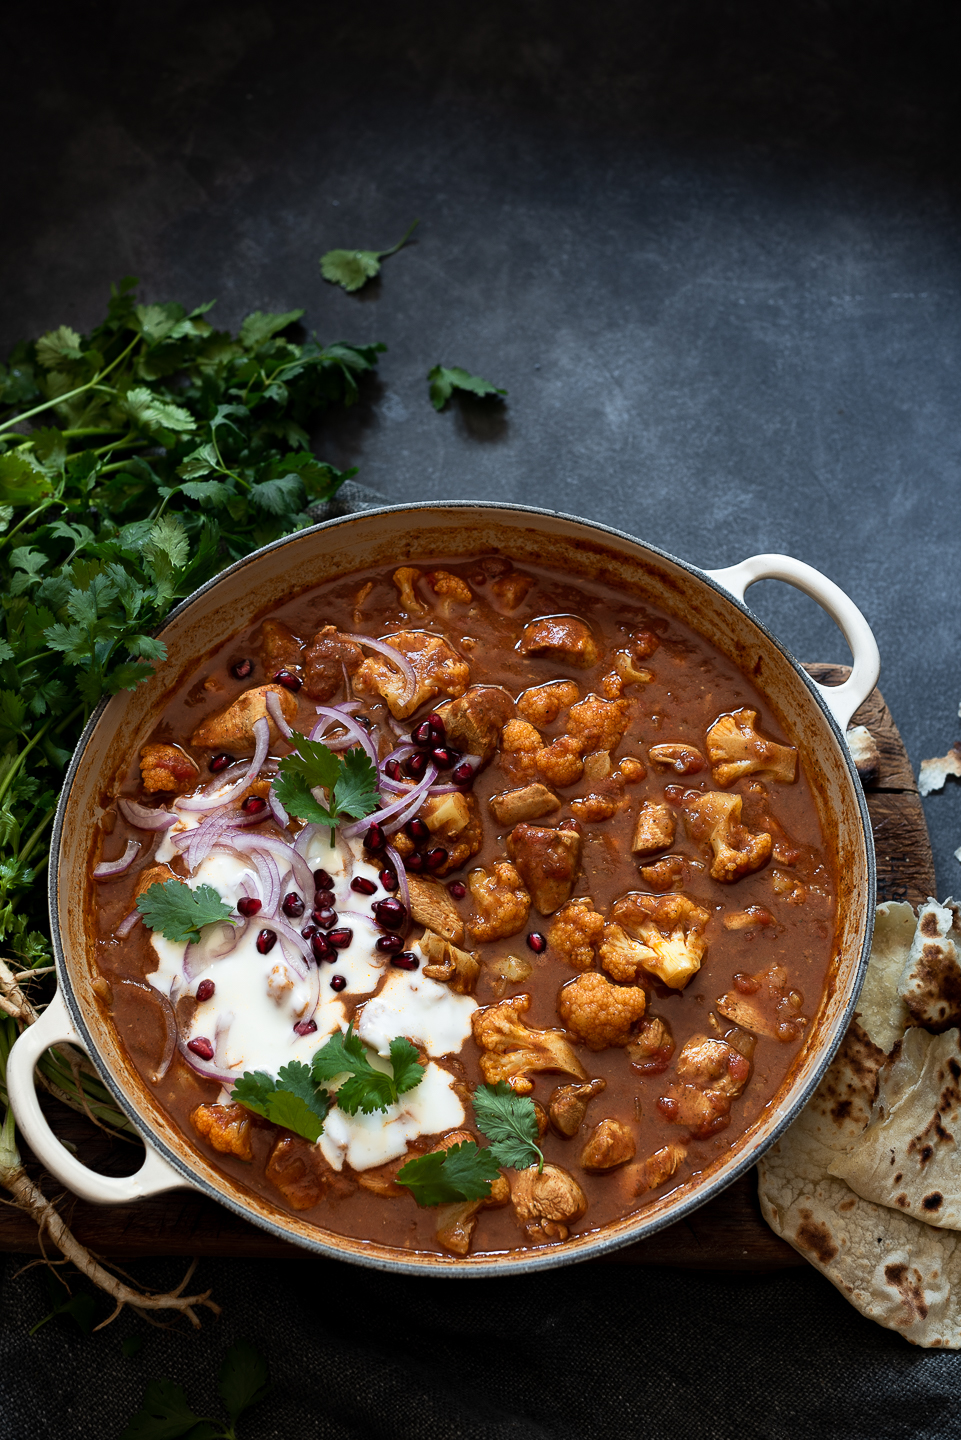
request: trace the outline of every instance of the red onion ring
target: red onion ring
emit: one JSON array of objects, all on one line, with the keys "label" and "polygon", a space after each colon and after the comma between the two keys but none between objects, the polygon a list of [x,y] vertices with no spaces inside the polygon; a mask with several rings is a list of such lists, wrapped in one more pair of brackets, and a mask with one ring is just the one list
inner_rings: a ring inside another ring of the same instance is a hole
[{"label": "red onion ring", "polygon": [[164,1047],[161,1060],[152,1078],[154,1083],[159,1083],[165,1076],[169,1069],[178,1040],[178,1029],[172,1003],[162,991],[146,982],[127,977],[112,975],[111,984],[127,985],[146,993],[159,1004],[164,1021],[165,1029]]},{"label": "red onion ring", "polygon": [[406,705],[415,695],[417,683],[415,673],[410,663],[400,651],[385,641],[374,639],[365,635],[347,634],[338,634],[337,638],[349,640],[358,645],[373,649],[389,660],[402,674],[407,684],[407,690],[399,703]]},{"label": "red onion ring", "polygon": [[205,1062],[187,1048],[187,1043],[178,1033],[177,1042],[177,1047],[186,1064],[203,1079],[221,1084],[232,1088],[238,1078],[236,1073],[228,1073],[223,1070],[215,1070],[210,1068],[211,1062]]},{"label": "red onion ring", "polygon": [[279,937],[287,940],[293,945],[305,962],[302,966],[298,963],[288,960],[302,980],[306,978],[312,961],[312,952],[309,945],[287,922],[277,915],[273,915],[264,918],[262,914],[257,917],[258,921],[263,920],[265,927],[275,930]]},{"label": "red onion ring", "polygon": [[99,863],[93,870],[92,875],[95,880],[106,880],[116,878],[124,874],[131,866],[139,853],[141,846],[140,842],[131,838],[127,843],[123,856],[117,860]]},{"label": "red onion ring", "polygon": [[[420,781],[403,795],[386,806],[343,828],[342,834],[349,839],[364,833],[371,824],[381,824],[388,819],[391,823],[384,827],[387,834],[392,834],[412,815],[419,809],[422,801],[438,773],[434,764],[429,764],[424,776]],[[396,821],[391,817],[396,817],[400,811],[404,817]],[[407,814],[406,807],[413,806]]]},{"label": "red onion ring", "polygon": [[117,808],[127,821],[138,828],[150,831],[165,830],[177,822],[177,817],[166,809],[146,807],[125,797],[119,797],[117,803]]},{"label": "red onion ring", "polygon": [[296,884],[302,891],[305,899],[312,896],[315,888],[311,869],[304,858],[293,845],[275,837],[260,834],[251,836],[243,835],[234,837],[229,843],[242,854],[252,854],[258,851],[283,861],[292,868]]},{"label": "red onion ring", "polygon": [[141,918],[140,912],[134,909],[123,919],[117,927],[115,933],[118,938],[124,939],[131,933],[135,926]]},{"label": "red onion ring", "polygon": [[287,812],[277,797],[272,786],[268,794],[268,802],[270,810],[275,822],[281,830],[286,830],[290,822],[290,818]]},{"label": "red onion ring", "polygon": [[285,718],[281,706],[279,696],[276,691],[268,690],[265,697],[266,709],[278,730],[285,740],[290,741],[293,731]]},{"label": "red onion ring", "polygon": [[384,850],[385,857],[389,861],[397,875],[402,902],[410,914],[410,897],[405,866],[397,850],[387,843]]},{"label": "red onion ring", "polygon": [[209,932],[206,936],[201,931],[201,940],[197,942],[189,942],[184,953],[182,967],[185,978],[191,982],[218,960],[233,952],[236,948],[247,927],[246,921],[238,926],[226,921],[203,928]]},{"label": "red onion ring", "polygon": [[205,795],[185,797],[177,801],[177,808],[190,811],[208,811],[230,803],[244,793],[257,778],[266,760],[269,747],[269,723],[263,715],[254,722],[253,731],[256,738],[255,753],[245,774],[229,789],[213,798]]},{"label": "red onion ring", "polygon": [[[360,743],[375,769],[378,767],[377,753],[370,736],[353,718],[330,707],[316,706],[316,712],[321,718],[313,728],[309,736],[310,740],[318,740],[329,724],[335,722],[343,726],[350,737]],[[331,744],[327,748],[334,748]]]}]

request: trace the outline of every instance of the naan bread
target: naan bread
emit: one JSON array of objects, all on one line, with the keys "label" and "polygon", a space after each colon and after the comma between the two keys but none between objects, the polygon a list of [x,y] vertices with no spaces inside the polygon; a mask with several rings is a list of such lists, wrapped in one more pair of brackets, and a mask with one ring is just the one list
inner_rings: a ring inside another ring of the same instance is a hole
[{"label": "naan bread", "polygon": [[918,783],[919,794],[923,797],[935,791],[942,789],[949,776],[961,777],[961,743],[954,743],[944,757],[936,757],[922,761],[919,772]]},{"label": "naan bread", "polygon": [[915,1023],[937,1033],[961,1024],[961,958],[958,947],[961,942],[961,917],[958,905],[949,898],[943,906],[930,899],[919,911],[916,931],[897,989]]},{"label": "naan bread", "polygon": [[877,1096],[868,1125],[850,1150],[830,1164],[828,1172],[847,1182],[863,1199],[889,1206],[928,1224],[961,1231],[961,1083],[961,1033],[955,1029],[936,1036],[917,1028],[907,1030],[900,1052],[881,1072]]},{"label": "naan bread", "polygon": [[903,1034],[909,1018],[907,1008],[897,994],[897,983],[906,967],[917,925],[915,913],[910,904],[888,901],[877,908],[870,961],[858,1002],[857,1019],[863,1031],[882,1051],[890,1053]]}]

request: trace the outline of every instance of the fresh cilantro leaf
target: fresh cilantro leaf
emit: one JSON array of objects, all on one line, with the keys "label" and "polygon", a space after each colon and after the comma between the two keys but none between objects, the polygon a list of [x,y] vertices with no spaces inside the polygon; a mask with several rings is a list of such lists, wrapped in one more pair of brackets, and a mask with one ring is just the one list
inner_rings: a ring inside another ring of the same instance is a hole
[{"label": "fresh cilantro leaf", "polygon": [[241,1340],[228,1349],[218,1377],[218,1391],[233,1423],[247,1409],[263,1400],[270,1391],[268,1366],[265,1359],[249,1341]]},{"label": "fresh cilantro leaf", "polygon": [[289,474],[253,485],[250,491],[250,499],[257,505],[273,514],[282,514],[292,509],[301,507],[304,499],[304,487],[300,475]]},{"label": "fresh cilantro leaf", "polygon": [[199,941],[201,928],[208,924],[226,921],[232,917],[232,909],[210,885],[200,885],[195,890],[175,877],[165,882],[155,882],[138,897],[136,905],[146,925],[174,942]]},{"label": "fresh cilantro leaf", "polygon": [[[331,1080],[342,1075],[349,1076],[340,1085],[334,1097],[339,1108],[350,1114],[384,1111],[403,1093],[420,1084],[424,1071],[418,1066],[414,1075],[410,1052],[417,1053],[413,1046],[401,1037],[391,1043],[392,1072],[387,1073],[372,1066],[363,1044],[353,1031],[352,1021],[346,1033],[335,1032],[313,1056],[311,1069],[315,1081]],[[400,1072],[394,1069],[395,1045]]]},{"label": "fresh cilantro leaf", "polygon": [[[333,754],[323,742],[312,741],[294,731],[289,740],[297,749],[281,760],[278,775],[273,784],[274,793],[288,813],[308,821],[331,825],[344,815],[359,819],[376,809],[380,803],[376,787],[376,771],[366,754],[358,748],[347,751],[343,757]],[[329,792],[328,807],[324,807],[311,792],[319,787]]]},{"label": "fresh cilantro leaf", "polygon": [[65,360],[79,360],[81,356],[81,337],[69,326],[63,325],[42,336],[36,343],[37,361],[48,370],[54,369]]},{"label": "fresh cilantro leaf", "polygon": [[329,282],[339,284],[348,292],[355,292],[379,273],[382,260],[400,250],[407,242],[420,220],[416,219],[398,243],[385,251],[371,251],[338,249],[330,251],[323,255],[320,262],[323,278]]},{"label": "fresh cilantro leaf", "polygon": [[311,1078],[310,1066],[294,1060],[280,1069],[276,1080],[265,1071],[245,1072],[237,1081],[231,1093],[231,1100],[314,1143],[323,1132],[323,1124],[329,1111],[331,1098],[328,1092],[317,1087]]},{"label": "fresh cilantro leaf", "polygon": [[281,760],[280,765],[281,774],[301,774],[310,788],[320,787],[330,791],[334,786],[342,769],[340,759],[321,742],[311,740],[294,730],[288,742],[296,747],[295,751]]},{"label": "fresh cilantro leaf", "polygon": [[301,309],[296,309],[284,313],[254,312],[246,317],[241,326],[240,337],[241,343],[250,350],[256,350],[268,340],[300,319],[305,312]]},{"label": "fresh cilantro leaf", "polygon": [[428,1207],[457,1201],[483,1199],[490,1195],[492,1181],[498,1177],[499,1168],[491,1150],[479,1148],[473,1141],[459,1143],[445,1151],[434,1151],[410,1161],[397,1172],[397,1182],[409,1189],[419,1205]]},{"label": "fresh cilantro leaf", "polygon": [[508,392],[495,386],[481,377],[473,375],[459,367],[445,367],[439,364],[431,369],[427,377],[430,384],[430,399],[435,409],[440,411],[450,398],[455,389],[465,391],[481,397],[494,395],[500,397],[505,396]]},{"label": "fresh cilantro leaf", "polygon": [[148,1382],[142,1409],[132,1417],[119,1440],[179,1440],[201,1422],[204,1417],[199,1416],[190,1408],[183,1388],[164,1378]]},{"label": "fresh cilantro leaf", "polygon": [[312,823],[331,825],[335,822],[332,814],[315,799],[306,780],[303,775],[284,771],[282,761],[281,768],[271,787],[275,796],[288,814]]},{"label": "fresh cilantro leaf", "polygon": [[145,386],[131,388],[123,398],[123,407],[137,426],[162,439],[166,433],[190,433],[196,430],[196,422],[192,414],[182,406],[169,401],[158,399],[154,392]]},{"label": "fresh cilantro leaf", "polygon": [[472,1099],[478,1126],[491,1142],[491,1152],[499,1165],[514,1168],[524,1168],[537,1163],[539,1172],[543,1170],[544,1156],[538,1144],[538,1127],[535,1107],[530,1097],[517,1094],[502,1080],[495,1085],[482,1085],[475,1090]]},{"label": "fresh cilantro leaf", "polygon": [[423,1069],[420,1063],[419,1053],[414,1045],[404,1037],[396,1037],[390,1041],[389,1051],[394,1080],[398,1094],[405,1093],[419,1084],[423,1077]]},{"label": "fresh cilantro leaf", "polygon": [[83,1334],[89,1335],[93,1329],[98,1309],[97,1300],[88,1292],[78,1292],[71,1294],[61,1276],[47,1268],[44,1272],[51,1310],[29,1330],[29,1335],[33,1335],[51,1320],[72,1321]]},{"label": "fresh cilantro leaf", "polygon": [[0,501],[16,508],[36,505],[38,501],[51,492],[52,488],[50,480],[42,469],[32,462],[31,457],[15,451],[11,453],[0,455]]},{"label": "fresh cilantro leaf", "polygon": [[338,812],[359,819],[375,810],[380,803],[376,786],[377,772],[366,753],[360,747],[346,751],[342,757],[340,773],[334,785],[334,798]]}]

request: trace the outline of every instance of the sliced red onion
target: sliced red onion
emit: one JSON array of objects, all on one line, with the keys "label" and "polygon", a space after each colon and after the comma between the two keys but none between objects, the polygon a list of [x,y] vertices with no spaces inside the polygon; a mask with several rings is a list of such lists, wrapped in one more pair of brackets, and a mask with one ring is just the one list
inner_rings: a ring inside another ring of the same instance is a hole
[{"label": "sliced red onion", "polygon": [[127,843],[123,856],[116,860],[108,862],[102,862],[93,869],[93,878],[97,880],[105,880],[119,877],[125,873],[130,867],[139,853],[141,846],[139,841],[131,838]]},{"label": "sliced red onion", "polygon": [[285,935],[280,935],[279,940],[286,962],[302,980],[306,980],[308,985],[308,997],[304,1018],[312,1018],[320,1000],[320,966],[314,963],[303,965],[300,954],[293,955],[294,948],[292,943]]},{"label": "sliced red onion", "polygon": [[183,957],[183,973],[188,982],[192,982],[215,962],[234,951],[247,927],[246,922],[237,925],[224,921],[203,928],[200,941],[188,943]]},{"label": "sliced red onion", "polygon": [[[224,787],[247,773],[250,762],[245,759],[234,763],[208,781],[199,793],[205,796],[213,795]],[[264,777],[272,777],[276,775],[278,766],[274,759],[269,758],[265,762],[261,772]]]},{"label": "sliced red onion", "polygon": [[266,760],[269,746],[269,725],[266,717],[260,717],[254,722],[253,730],[256,740],[255,752],[247,771],[233,786],[213,797],[202,795],[181,798],[177,803],[178,809],[192,811],[207,811],[228,804],[243,794],[257,778]]},{"label": "sliced red onion", "polygon": [[412,815],[419,809],[424,797],[438,774],[435,765],[429,764],[425,773],[421,780],[404,794],[384,807],[343,828],[342,834],[349,839],[364,833],[371,824],[389,822],[384,827],[386,834],[393,834]]},{"label": "sliced red onion", "polygon": [[125,939],[132,931],[141,918],[140,913],[136,908],[123,919],[117,927],[115,933],[118,938]]},{"label": "sliced red onion", "polygon": [[165,1029],[164,1047],[161,1059],[156,1071],[152,1077],[153,1083],[159,1083],[165,1076],[169,1069],[178,1040],[178,1029],[172,1004],[166,995],[155,987],[146,982],[127,977],[113,975],[110,983],[129,986],[144,992],[159,1004],[163,1017]]},{"label": "sliced red onion", "polygon": [[131,824],[141,829],[151,831],[165,830],[177,822],[177,816],[164,808],[151,808],[121,796],[117,802],[117,807],[125,819]]},{"label": "sliced red onion", "polygon": [[187,1042],[178,1034],[176,1043],[181,1056],[189,1067],[202,1078],[209,1081],[219,1083],[232,1089],[238,1077],[236,1073],[227,1071],[223,1068],[217,1068],[216,1055],[213,1061],[206,1062],[187,1048]]},{"label": "sliced red onion", "polygon": [[[445,783],[433,786],[432,794],[439,795],[461,792],[465,791],[464,786],[451,783]],[[458,759],[457,764],[467,763],[471,765],[475,776],[484,763],[481,756],[467,754]]]},{"label": "sliced red onion", "polygon": [[276,837],[261,834],[236,836],[229,843],[241,853],[253,854],[258,852],[275,857],[293,869],[295,881],[306,899],[313,895],[314,887],[312,870],[295,846]]},{"label": "sliced red onion", "polygon": [[265,697],[266,708],[270,716],[283,738],[289,741],[294,732],[285,718],[281,707],[280,698],[276,691],[268,690]]},{"label": "sliced red onion", "polygon": [[358,645],[373,649],[389,660],[403,675],[407,684],[407,689],[400,703],[406,705],[415,695],[417,683],[415,673],[410,663],[400,651],[386,642],[363,635],[343,634],[337,638],[347,639]]},{"label": "sliced red onion", "polygon": [[387,844],[384,849],[384,854],[396,873],[399,885],[400,897],[409,914],[410,912],[410,897],[406,871],[404,864],[397,850],[392,846]]},{"label": "sliced red onion", "polygon": [[219,812],[207,817],[201,824],[170,838],[173,845],[183,854],[188,873],[193,874],[218,843],[229,843],[229,837],[235,833],[241,833],[249,827],[263,823],[266,818],[265,812],[248,816],[228,807],[227,813]]},{"label": "sliced red onion", "polygon": [[289,941],[297,953],[297,961],[289,961],[301,980],[306,978],[312,959],[312,953],[309,943],[280,916],[274,915],[264,918],[262,911],[257,920],[267,928],[274,930],[280,938]]},{"label": "sliced red onion", "polygon": [[[356,740],[362,747],[376,769],[378,764],[377,753],[371,738],[367,731],[348,715],[339,712],[331,707],[317,706],[316,711],[321,718],[313,728],[309,737],[312,741],[320,739],[324,730],[334,721],[345,728],[351,741]],[[337,741],[329,743],[328,748],[333,749]]]},{"label": "sliced red onion", "polygon": [[268,793],[268,802],[271,814],[280,829],[286,830],[290,823],[290,819],[289,815],[275,794],[273,786]]}]

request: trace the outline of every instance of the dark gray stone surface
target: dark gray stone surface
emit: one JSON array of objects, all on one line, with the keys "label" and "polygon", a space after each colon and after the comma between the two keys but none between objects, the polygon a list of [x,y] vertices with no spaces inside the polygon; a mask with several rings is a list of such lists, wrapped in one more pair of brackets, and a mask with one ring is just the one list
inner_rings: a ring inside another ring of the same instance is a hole
[{"label": "dark gray stone surface", "polygon": [[[958,532],[961,492],[961,256],[958,244],[956,9],[943,4],[783,3],[500,3],[475,10],[408,5],[106,5],[17,11],[4,25],[10,72],[0,103],[6,122],[0,347],[65,321],[82,328],[97,320],[111,279],[135,272],[149,299],[218,300],[217,317],[234,325],[248,309],[302,306],[321,337],[386,341],[390,348],[360,407],[320,438],[319,449],[392,501],[475,497],[540,503],[616,525],[704,566],[728,565],[755,551],[783,550],[815,564],[850,592],[875,628],[883,658],[882,686],[916,765],[959,737]],[[783,1276],[733,1290],[716,1281],[587,1270],[531,1282],[524,1292],[520,1343],[543,1347],[543,1367],[509,1358],[490,1405],[452,1396],[450,1365],[478,1374],[464,1336],[443,1344],[420,1317],[424,1352],[368,1335],[355,1310],[336,1349],[286,1267],[258,1267],[257,1302],[224,1264],[205,1267],[269,1347],[284,1379],[283,1424],[253,1416],[241,1435],[451,1435],[736,1434],[955,1435],[961,1431],[945,1399],[957,1377],[954,1356],[923,1356],[863,1322],[814,1276]],[[75,1402],[58,1435],[113,1434],[135,1388],[106,1340],[97,1343],[97,1378],[50,1337],[30,1350],[21,1327],[36,1305],[22,1282],[10,1292],[5,1436],[41,1436],[50,1417],[30,1368],[65,1365]],[[844,641],[810,601],[770,581],[751,591],[751,603],[801,659],[845,660]],[[591,1403],[551,1392],[576,1343],[566,1321],[581,1292],[599,1328],[607,1287],[620,1322],[603,1345],[624,1344],[622,1368],[597,1360]],[[419,215],[417,239],[358,297],[323,283],[317,258],[331,246],[386,247]],[[437,416],[427,401],[426,370],[436,362],[464,365],[510,390],[506,405],[459,401]],[[961,841],[961,792],[955,783],[927,802],[942,896],[961,887],[953,850]],[[317,1306],[342,1289],[393,1309],[398,1285],[314,1267]],[[500,1296],[486,1287],[459,1304],[446,1288],[436,1319],[456,1329],[490,1296],[489,1365],[498,1374]],[[207,1374],[221,1341],[208,1331],[168,1371]],[[391,1376],[382,1408],[350,1398],[368,1383],[360,1359]],[[325,1398],[324,1352],[352,1379]],[[709,1330],[713,1361],[703,1361],[704,1314],[727,1317]],[[765,1336],[776,1332],[777,1363],[764,1364]],[[713,1408],[700,1394],[700,1374],[715,1387]],[[671,1356],[650,1335],[662,1319]]]}]

